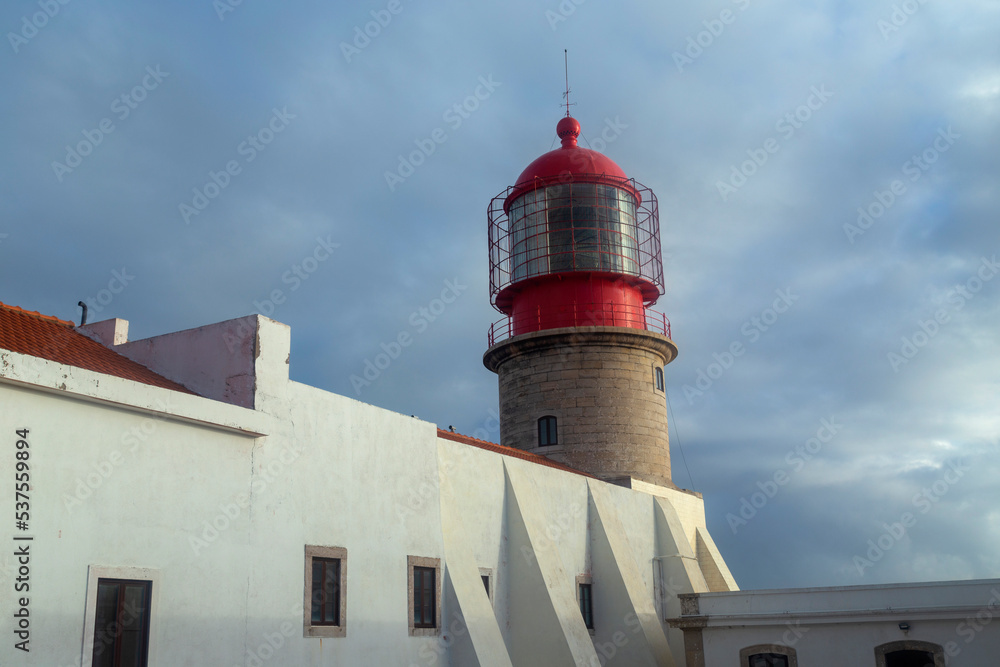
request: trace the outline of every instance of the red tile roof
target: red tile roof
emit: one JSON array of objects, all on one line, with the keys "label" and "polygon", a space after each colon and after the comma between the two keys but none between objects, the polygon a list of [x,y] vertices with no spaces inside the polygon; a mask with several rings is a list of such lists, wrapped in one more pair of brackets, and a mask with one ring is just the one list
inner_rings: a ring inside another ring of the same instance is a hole
[{"label": "red tile roof", "polygon": [[504,455],[517,458],[541,465],[593,478],[594,476],[556,462],[544,456],[505,446],[438,428],[438,438],[445,439],[477,447]]},{"label": "red tile roof", "polygon": [[39,313],[0,303],[0,348],[76,367],[175,391],[192,394],[190,390],[117,353],[101,344],[75,331],[73,323]]}]

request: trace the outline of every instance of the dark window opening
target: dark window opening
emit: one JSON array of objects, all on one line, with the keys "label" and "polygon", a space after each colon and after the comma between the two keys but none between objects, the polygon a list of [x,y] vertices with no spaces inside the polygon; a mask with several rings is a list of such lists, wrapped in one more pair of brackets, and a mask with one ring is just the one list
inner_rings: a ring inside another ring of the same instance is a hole
[{"label": "dark window opening", "polygon": [[488,597],[491,595],[490,588],[490,575],[481,575],[482,580]]},{"label": "dark window opening", "polygon": [[586,626],[590,630],[594,629],[592,602],[592,584],[587,584],[581,583],[579,586],[579,599],[581,612]]},{"label": "dark window opening", "polygon": [[557,421],[555,416],[544,416],[538,420],[538,441],[540,446],[549,446],[558,444],[557,431]]},{"label": "dark window opening", "polygon": [[341,602],[340,582],[341,566],[340,559],[312,557],[311,621],[312,625],[322,625],[337,626],[341,624],[340,614]]},{"label": "dark window opening", "polygon": [[662,368],[657,367],[655,370],[655,385],[657,390],[662,391],[664,390],[664,374]]},{"label": "dark window opening", "polygon": [[436,628],[436,607],[435,568],[429,567],[420,567],[414,566],[413,573],[414,628]]},{"label": "dark window opening", "polygon": [[919,650],[898,650],[885,654],[885,663],[886,667],[934,667],[935,663],[933,653]]},{"label": "dark window opening", "polygon": [[789,667],[788,656],[773,653],[763,653],[749,656],[749,667]]},{"label": "dark window opening", "polygon": [[152,582],[114,579],[99,579],[98,583],[92,663],[93,667],[143,667],[147,666],[149,637],[150,607]]}]

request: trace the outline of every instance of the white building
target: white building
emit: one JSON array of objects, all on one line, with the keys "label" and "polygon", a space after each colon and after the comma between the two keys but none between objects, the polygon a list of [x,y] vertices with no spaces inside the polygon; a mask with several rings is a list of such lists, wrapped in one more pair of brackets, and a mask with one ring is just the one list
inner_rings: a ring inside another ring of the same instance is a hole
[{"label": "white building", "polygon": [[[4,305],[0,310],[0,422],[9,444],[3,469],[13,469],[16,452],[27,452],[26,530],[10,530],[29,554],[21,560],[6,548],[0,585],[6,601],[24,567],[23,603],[4,616],[3,664],[56,666],[86,664],[211,665],[684,665],[683,640],[663,619],[680,614],[677,593],[734,590],[736,585],[705,528],[702,499],[695,493],[648,485],[631,489],[607,483],[534,455],[438,430],[434,425],[288,380],[290,330],[260,315],[139,341],[127,341],[127,322],[114,320],[81,327]],[[311,600],[313,564],[331,569],[332,589]],[[580,593],[592,600],[590,630],[581,610]],[[10,474],[2,493],[9,509],[16,500]],[[114,630],[116,608],[124,629]],[[126,661],[147,651],[148,660]]]}]

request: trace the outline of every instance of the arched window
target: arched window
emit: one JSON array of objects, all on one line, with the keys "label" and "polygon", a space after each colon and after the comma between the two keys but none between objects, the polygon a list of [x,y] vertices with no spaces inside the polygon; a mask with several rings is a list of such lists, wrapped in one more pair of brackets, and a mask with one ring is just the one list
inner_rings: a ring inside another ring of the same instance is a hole
[{"label": "arched window", "polygon": [[659,391],[664,391],[664,375],[662,367],[657,367],[654,369],[655,383],[656,389]]},{"label": "arched window", "polygon": [[541,417],[538,421],[538,442],[539,446],[549,446],[558,444],[557,429],[557,421],[555,416],[548,415]]},{"label": "arched window", "polygon": [[740,651],[740,667],[797,667],[797,657],[794,649],[783,645],[771,644],[767,645],[756,645],[745,648]]},{"label": "arched window", "polygon": [[881,645],[875,648],[876,667],[945,667],[944,649],[939,645],[928,642],[909,640],[902,640]]}]

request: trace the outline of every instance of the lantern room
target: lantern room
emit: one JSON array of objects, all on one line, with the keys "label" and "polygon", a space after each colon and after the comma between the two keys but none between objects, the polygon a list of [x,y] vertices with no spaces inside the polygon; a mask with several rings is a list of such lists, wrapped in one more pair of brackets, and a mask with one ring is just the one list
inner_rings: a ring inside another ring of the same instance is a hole
[{"label": "lantern room", "polygon": [[667,332],[664,316],[646,312],[663,291],[657,200],[651,191],[628,177],[613,161],[598,152],[578,146],[580,123],[567,115],[556,125],[562,146],[539,157],[526,168],[514,184],[492,200],[489,210],[492,304],[509,318],[494,325],[489,344],[508,337],[545,329],[578,326],[618,326]]}]

